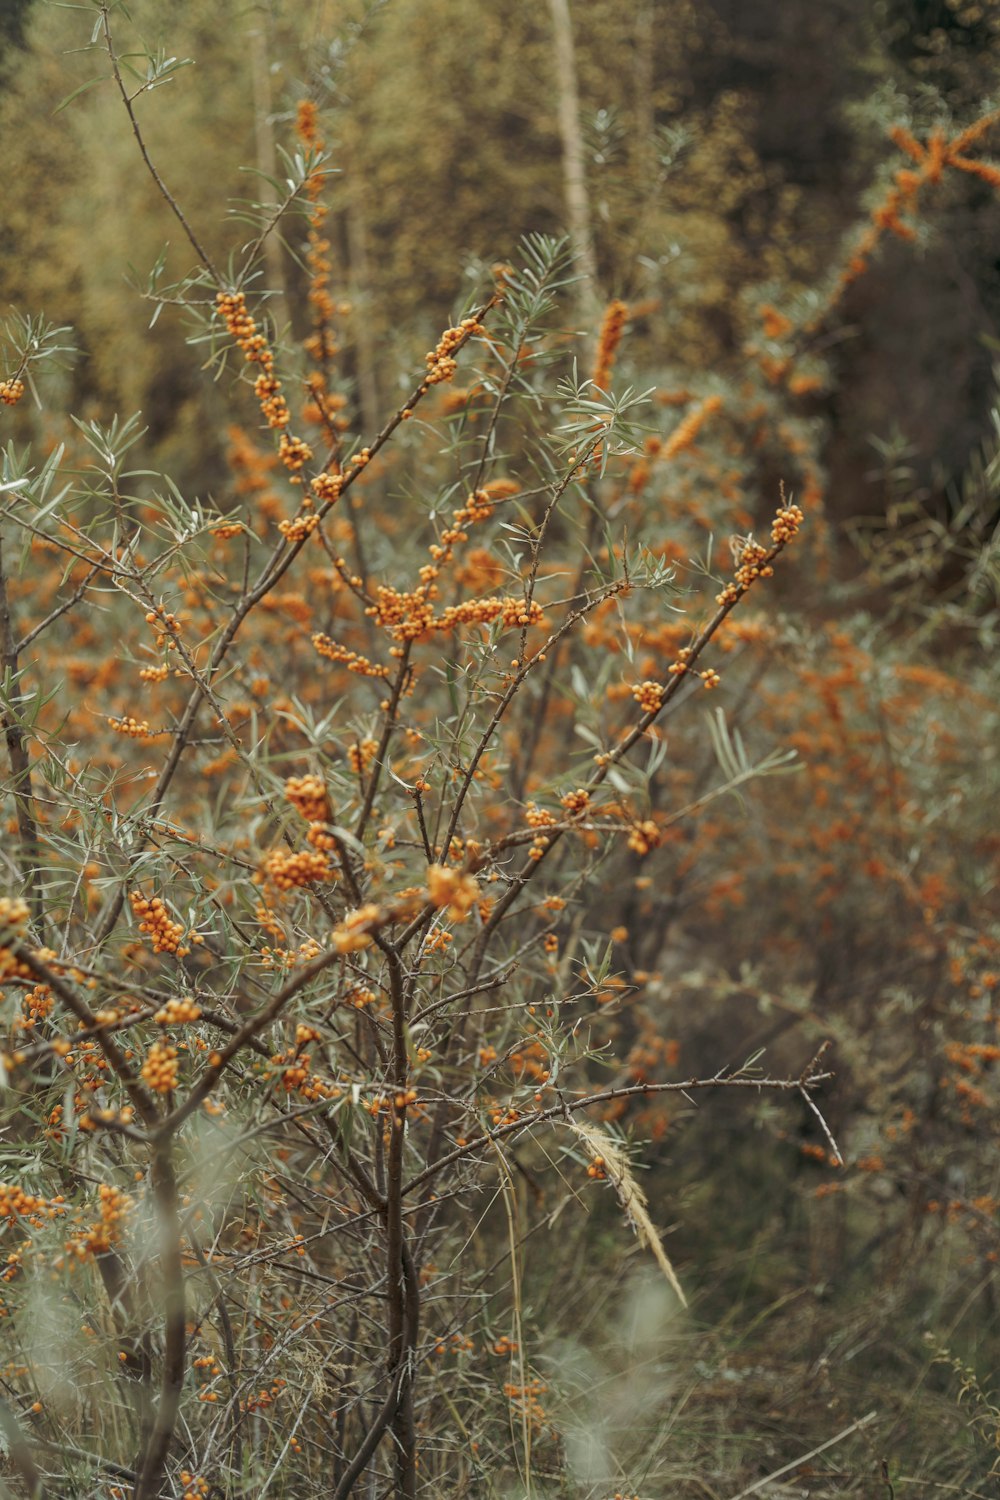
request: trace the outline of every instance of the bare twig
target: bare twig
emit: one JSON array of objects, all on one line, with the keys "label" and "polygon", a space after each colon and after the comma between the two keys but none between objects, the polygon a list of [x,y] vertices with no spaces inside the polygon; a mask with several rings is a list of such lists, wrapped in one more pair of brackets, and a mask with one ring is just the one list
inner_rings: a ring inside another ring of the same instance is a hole
[{"label": "bare twig", "polygon": [[769,1484],[807,1463],[821,1453],[838,1444],[856,1432],[866,1427],[875,1420],[878,1414],[874,1410],[847,1427],[830,1439],[807,1452],[744,1489],[733,1500],[743,1500],[756,1493]]}]

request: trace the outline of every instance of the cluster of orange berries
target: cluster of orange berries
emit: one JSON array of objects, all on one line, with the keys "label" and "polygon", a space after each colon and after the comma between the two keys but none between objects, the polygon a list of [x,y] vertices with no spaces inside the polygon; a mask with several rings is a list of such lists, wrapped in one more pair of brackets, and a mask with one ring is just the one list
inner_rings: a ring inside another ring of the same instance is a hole
[{"label": "cluster of orange berries", "polygon": [[749,536],[732,545],[739,546],[735,576],[716,597],[716,603],[721,606],[730,607],[735,604],[758,578],[773,576],[773,569],[766,560],[768,555],[766,549]]},{"label": "cluster of orange berries", "polygon": [[110,715],[107,719],[108,725],[114,732],[138,741],[148,741],[157,737],[159,732],[153,730],[147,720],[139,721],[130,716],[115,717]]},{"label": "cluster of orange berries", "polygon": [[30,913],[27,901],[21,898],[0,897],[0,928],[24,929],[29,919]]},{"label": "cluster of orange berries", "polygon": [[472,875],[463,873],[451,867],[435,864],[428,866],[427,887],[431,903],[438,909],[447,908],[449,916],[456,922],[465,921],[472,907],[480,900],[481,893],[478,883]]},{"label": "cluster of orange berries", "polygon": [[794,326],[791,320],[771,304],[763,304],[759,310],[761,324],[765,337],[772,339],[781,339],[785,337],[792,331]]},{"label": "cluster of orange berries", "polygon": [[370,945],[372,941],[369,928],[377,923],[382,914],[378,905],[374,903],[367,903],[362,906],[347,913],[341,921],[332,929],[331,938],[332,946],[340,953],[356,951]]},{"label": "cluster of orange berries", "polygon": [[19,1219],[23,1219],[32,1226],[38,1228],[47,1220],[53,1219],[65,1212],[64,1201],[62,1194],[49,1200],[28,1193],[16,1184],[0,1183],[0,1220],[12,1225]]},{"label": "cluster of orange berries", "polygon": [[738,564],[735,575],[735,580],[741,591],[744,591],[760,578],[767,578],[773,576],[773,568],[766,562],[767,552],[763,546],[751,538],[747,538],[740,548]]},{"label": "cluster of orange berries", "polygon": [[[758,579],[772,577],[773,569],[768,560],[769,554],[763,545],[748,537],[741,543],[737,558],[737,565],[734,580],[727,583],[721,593],[715,597],[720,606],[731,607]],[[782,505],[778,508],[771,527],[771,539],[774,547],[785,546],[794,539],[804,520],[804,514],[799,505]]]},{"label": "cluster of orange berries", "polygon": [[606,1163],[603,1156],[598,1155],[593,1158],[587,1168],[587,1176],[593,1179],[602,1181],[607,1179]]},{"label": "cluster of orange berries", "polygon": [[331,504],[339,498],[345,481],[345,475],[338,473],[323,472],[315,477],[311,482],[311,488],[315,497],[325,504]]},{"label": "cluster of orange berries", "polygon": [[366,607],[366,613],[400,642],[416,641],[433,631],[449,632],[466,624],[491,624],[500,619],[507,629],[544,623],[543,611],[535,600],[526,605],[525,600],[507,596],[491,596],[464,601],[447,607],[440,615],[435,615],[431,601],[436,591],[431,582],[437,571],[432,567],[420,571],[430,576],[414,591],[402,591],[381,584],[375,591],[376,604]]},{"label": "cluster of orange berries", "polygon": [[[318,124],[318,107],[314,101],[307,99],[302,99],[297,103],[296,124],[296,132],[305,145],[311,149],[315,150],[319,149],[322,143],[319,135]],[[307,190],[311,197],[311,178]]]},{"label": "cluster of orange berries", "polygon": [[242,533],[245,529],[242,522],[223,521],[210,526],[210,533],[216,540],[228,540]]},{"label": "cluster of orange berries", "polygon": [[664,460],[670,460],[693,445],[702,428],[709,417],[720,410],[723,404],[722,398],[716,395],[707,398],[701,404],[685,417],[661,448],[660,455]]},{"label": "cluster of orange berries", "polygon": [[620,300],[614,300],[606,307],[600,331],[592,378],[593,385],[601,390],[606,391],[610,384],[610,379],[618,346],[620,342],[628,314],[627,304]]},{"label": "cluster of orange berries", "polygon": [[544,623],[544,612],[535,599],[528,602],[511,596],[490,596],[450,606],[432,622],[436,630],[449,631],[466,623],[491,624],[499,618],[506,628],[536,626]]},{"label": "cluster of orange berries", "polygon": [[102,1183],[98,1189],[100,1204],[100,1218],[97,1224],[91,1227],[82,1238],[73,1245],[73,1253],[80,1257],[105,1253],[121,1241],[127,1220],[134,1207],[133,1201],[129,1195],[112,1185]]},{"label": "cluster of orange berries", "polygon": [[972,1223],[980,1215],[991,1219],[995,1217],[999,1206],[996,1198],[991,1195],[983,1195],[968,1201],[956,1199],[945,1202],[934,1199],[927,1200],[924,1211],[929,1214],[943,1214],[950,1223],[957,1223],[967,1216]]},{"label": "cluster of orange berries", "polygon": [[[314,849],[328,850],[334,847],[333,835],[328,832],[327,825],[333,815],[324,781],[314,772],[310,771],[303,775],[290,775],[285,782],[285,796],[310,825],[306,837]],[[326,874],[315,879],[332,879],[333,871],[327,870]]]},{"label": "cluster of orange berries", "polygon": [[[337,345],[330,326],[335,309],[330,292],[332,265],[329,255],[331,241],[322,234],[322,226],[329,210],[320,200],[325,173],[315,170],[307,179],[305,189],[310,203],[307,260],[310,272],[309,300],[313,309],[314,334],[306,341],[306,353],[319,364],[327,364],[337,353]],[[312,151],[322,151],[323,142],[318,129],[318,108],[312,100],[300,100],[297,109],[296,131],[300,139]]]},{"label": "cluster of orange berries", "polygon": [[798,505],[792,504],[779,507],[772,523],[771,532],[772,541],[777,545],[790,543],[796,535],[804,520],[804,513]]},{"label": "cluster of orange berries", "polygon": [[302,941],[290,956],[290,966],[307,964],[317,957],[322,950],[320,942],[313,936]]},{"label": "cluster of orange berries", "polygon": [[161,664],[154,667],[149,667],[140,669],[139,676],[142,681],[151,682],[160,682],[165,681],[170,671],[168,664]]},{"label": "cluster of orange berries", "polygon": [[972,1074],[981,1072],[984,1067],[990,1067],[1000,1059],[1000,1046],[993,1044],[966,1044],[954,1042],[948,1044],[945,1050],[948,1061],[964,1072]]},{"label": "cluster of orange berries", "polygon": [[[451,1353],[459,1354],[472,1353],[475,1349],[475,1342],[469,1336],[456,1332],[451,1335],[450,1342]],[[434,1353],[438,1356],[443,1356],[448,1352],[449,1344],[445,1342],[444,1337],[435,1342]]]},{"label": "cluster of orange berries", "polygon": [[690,655],[690,648],[685,647],[680,649],[675,660],[667,669],[668,676],[679,676],[684,674],[689,670],[687,662]]},{"label": "cluster of orange berries", "polygon": [[243,352],[246,361],[259,366],[260,372],[255,380],[254,389],[263,415],[269,426],[281,433],[279,453],[285,465],[295,476],[313,456],[308,445],[288,432],[291,418],[287,403],[281,393],[281,381],[276,377],[274,357],[265,337],[259,332],[256,323],[246,306],[245,294],[220,292],[216,298],[217,307],[230,335]]},{"label": "cluster of orange berries", "polygon": [[662,684],[654,680],[646,680],[632,687],[632,696],[644,713],[653,713],[658,711],[662,704],[664,692],[664,688]]},{"label": "cluster of orange berries", "polygon": [[313,456],[312,450],[305,441],[283,430],[279,443],[279,455],[282,461],[293,475],[298,475],[299,471],[310,461]]},{"label": "cluster of orange berries", "polygon": [[549,837],[542,830],[555,826],[559,820],[549,810],[538,807],[535,803],[528,803],[525,812],[525,820],[530,828],[537,830],[528,852],[529,858],[535,861],[541,860],[551,841]]},{"label": "cluster of orange berries", "polygon": [[[22,1269],[24,1256],[31,1248],[31,1241],[25,1239],[17,1249],[9,1252],[6,1258],[6,1265],[0,1275],[0,1283],[8,1284],[15,1279]],[[0,1318],[10,1316],[4,1299],[0,1296]]]},{"label": "cluster of orange berries", "polygon": [[[895,126],[889,131],[890,139],[916,163],[918,170],[903,168],[894,173],[894,185],[871,213],[872,223],[862,236],[837,282],[830,305],[837,301],[845,289],[866,272],[872,255],[883,233],[888,231],[907,241],[916,238],[914,228],[903,220],[902,214],[916,215],[920,190],[926,184],[939,182],[946,165],[980,178],[996,189],[1000,184],[1000,171],[988,163],[971,159],[964,154],[998,119],[994,112],[982,117],[949,142],[939,128],[932,131],[924,147],[905,127]],[[816,316],[806,331],[813,331],[820,321]]]},{"label": "cluster of orange berries", "polygon": [[0,403],[10,406],[17,404],[23,397],[25,390],[25,383],[19,379],[7,379],[0,382]]},{"label": "cluster of orange berries", "polygon": [[178,1048],[161,1041],[153,1042],[141,1071],[141,1076],[153,1091],[159,1093],[171,1093],[176,1086],[178,1071]]},{"label": "cluster of orange berries", "polygon": [[631,828],[627,842],[627,847],[641,856],[645,856],[660,845],[662,838],[659,828],[653,819],[635,823]]},{"label": "cluster of orange berries", "polygon": [[459,346],[469,337],[484,331],[474,318],[466,318],[458,325],[446,329],[441,336],[435,349],[426,355],[427,374],[424,379],[424,386],[429,387],[452,379],[457,369],[457,364],[454,355]]},{"label": "cluster of orange berries", "polygon": [[571,814],[576,815],[583,813],[588,808],[590,801],[590,794],[582,787],[567,793],[560,800],[561,806]]},{"label": "cluster of orange berries", "polygon": [[507,1382],[503,1387],[504,1393],[518,1414],[526,1418],[530,1427],[537,1430],[544,1425],[547,1413],[538,1398],[547,1391],[547,1386],[536,1378],[522,1385]]},{"label": "cluster of orange berries", "polygon": [[[532,1041],[528,1041],[511,1054],[510,1059],[511,1070],[519,1080],[531,1079],[541,1084],[547,1083],[551,1076],[551,1071],[547,1065],[549,1058],[545,1045],[538,1039]],[[535,1094],[536,1101],[541,1099],[541,1094]]]},{"label": "cluster of orange berries", "polygon": [[296,852],[277,850],[268,855],[264,862],[263,868],[266,879],[279,891],[286,891],[296,888],[304,888],[316,883],[335,879],[335,873],[325,852],[311,850]]},{"label": "cluster of orange berries", "polygon": [[180,1473],[180,1480],[184,1487],[181,1500],[204,1500],[210,1493],[210,1485],[209,1480],[183,1469]]},{"label": "cluster of orange berries", "polygon": [[[122,1109],[92,1107],[87,1110],[81,1110],[78,1116],[78,1125],[81,1130],[94,1130],[100,1125],[119,1125],[124,1126],[130,1124],[134,1117],[134,1111],[130,1105]],[[80,1110],[86,1096],[81,1092],[73,1101]],[[99,1065],[106,1067],[106,1063]]]},{"label": "cluster of orange berries", "polygon": [[559,820],[550,810],[539,807],[535,802],[529,802],[526,806],[524,815],[525,821],[530,828],[545,828],[555,826]]},{"label": "cluster of orange berries", "polygon": [[495,1340],[490,1351],[499,1356],[510,1356],[516,1353],[520,1347],[518,1343],[505,1335]]},{"label": "cluster of orange berries", "polygon": [[190,997],[183,997],[170,1000],[156,1012],[153,1018],[155,1022],[164,1026],[196,1022],[202,1014],[201,1007]]},{"label": "cluster of orange berries", "polygon": [[[430,599],[435,590],[425,584],[412,591],[401,591],[391,586],[379,585],[375,591],[376,604],[366,607],[366,614],[390,632],[396,640],[403,642],[417,640],[429,633],[433,627],[434,613]],[[432,575],[437,570],[431,569]]]},{"label": "cluster of orange berries", "polygon": [[[399,594],[398,614],[423,623],[420,632],[433,628],[435,623],[429,601],[437,598],[439,594],[438,582],[443,566],[453,561],[455,544],[468,541],[467,525],[486,520],[492,513],[493,507],[491,495],[497,492],[507,493],[505,481],[497,481],[471,494],[464,505],[454,510],[452,523],[441,533],[439,541],[429,545],[428,551],[432,561],[419,569],[420,585],[412,594]],[[385,604],[392,607],[392,591],[387,591]],[[480,554],[492,562],[489,552],[479,549]],[[456,581],[462,581],[457,568],[455,572]],[[409,638],[416,638],[412,631]]]},{"label": "cluster of orange berries", "polygon": [[279,1085],[286,1093],[299,1093],[309,1102],[339,1096],[341,1091],[311,1071],[311,1055],[307,1052],[296,1054],[276,1053],[271,1059],[272,1066],[281,1070]]},{"label": "cluster of orange berries", "polygon": [[342,665],[349,671],[358,675],[376,678],[387,678],[390,670],[383,665],[373,663],[366,657],[335,642],[323,633],[315,633],[312,637],[312,644],[317,653],[329,660]]},{"label": "cluster of orange berries", "polygon": [[294,544],[304,540],[320,525],[319,515],[307,513],[299,515],[292,519],[282,519],[278,524],[279,531],[287,541]]},{"label": "cluster of orange berries", "polygon": [[284,796],[309,823],[328,822],[332,816],[327,790],[321,777],[313,773],[307,773],[300,777],[290,777],[285,781]]},{"label": "cluster of orange berries", "polygon": [[348,751],[349,762],[355,773],[360,775],[371,763],[378,748],[378,742],[371,738],[367,738],[357,744],[351,745]]},{"label": "cluster of orange berries", "polygon": [[272,908],[262,901],[255,904],[255,917],[257,921],[268,934],[283,946],[285,941],[285,934],[279,918]]},{"label": "cluster of orange berries", "polygon": [[[518,487],[513,481],[494,481],[471,494],[462,506],[454,510],[452,523],[429,549],[432,561],[420,569],[420,585],[406,592],[383,584],[376,589],[375,601],[365,612],[400,642],[411,642],[425,637],[433,630],[450,631],[466,623],[488,624],[501,617],[507,626],[540,623],[543,614],[537,605],[526,608],[523,601],[496,597],[474,600],[448,608],[440,617],[435,615],[432,602],[438,595],[437,581],[443,565],[452,559],[455,544],[468,539],[464,526],[489,518],[496,495],[514,493]],[[373,666],[366,658],[345,650],[321,634],[313,637],[314,648],[332,660],[342,662],[350,670],[363,675],[387,676],[386,668]],[[351,461],[367,460],[367,449]],[[360,585],[360,580],[351,579],[352,586]],[[394,649],[392,655],[400,655],[400,649]]]},{"label": "cluster of orange berries", "polygon": [[[468,533],[463,529],[466,525],[479,523],[488,519],[493,513],[493,498],[499,485],[495,482],[490,488],[480,489],[470,494],[464,505],[455,509],[451,525],[445,529],[437,543],[431,545],[428,550],[436,565],[452,561],[454,544],[468,540]],[[429,578],[437,575],[438,568],[426,568],[421,570],[421,577],[426,582]],[[499,486],[504,486],[506,482],[500,481]]]},{"label": "cluster of orange berries", "polygon": [[156,644],[158,649],[176,649],[176,639],[180,631],[180,622],[175,615],[158,607],[145,615],[146,622],[156,627]]},{"label": "cluster of orange berries", "polygon": [[517,1123],[521,1117],[520,1111],[513,1107],[496,1103],[490,1106],[490,1118],[494,1126],[503,1126]]},{"label": "cluster of orange berries", "polygon": [[[172,919],[162,899],[156,896],[148,900],[137,891],[129,894],[129,901],[134,914],[139,920],[139,931],[150,936],[154,953],[168,952],[184,958],[190,951],[190,947],[182,946],[184,935],[183,926]],[[192,935],[192,941],[197,941],[196,935]]]},{"label": "cluster of orange berries", "polygon": [[14,1023],[18,1029],[29,1030],[52,1012],[55,1004],[54,998],[48,985],[40,984],[35,986],[23,996],[21,1004],[23,1013]]},{"label": "cluster of orange berries", "polygon": [[287,1383],[284,1379],[276,1378],[269,1388],[262,1388],[255,1394],[240,1401],[240,1409],[246,1413],[250,1413],[270,1407],[278,1397],[282,1395]]},{"label": "cluster of orange berries", "polygon": [[418,1093],[416,1089],[410,1088],[404,1091],[397,1092],[392,1099],[396,1122],[401,1124],[403,1112],[410,1106],[416,1103],[418,1099]]}]

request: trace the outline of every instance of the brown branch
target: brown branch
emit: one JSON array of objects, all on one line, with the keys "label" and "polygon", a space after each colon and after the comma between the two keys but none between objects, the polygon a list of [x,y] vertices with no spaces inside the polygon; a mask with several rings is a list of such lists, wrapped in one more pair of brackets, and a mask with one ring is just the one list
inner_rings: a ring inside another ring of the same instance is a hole
[{"label": "brown branch", "polygon": [[0,1398],[0,1430],[4,1436],[9,1462],[27,1486],[29,1500],[44,1500],[45,1488],[42,1476],[35,1463],[26,1438],[12,1411],[5,1401]]},{"label": "brown branch", "polygon": [[[253,587],[242,595],[216,645],[204,675],[206,681],[210,682],[223,662],[245,619],[279,582],[309,540],[305,537],[296,542],[288,542],[283,538],[276,546]],[[200,684],[195,684],[174,734],[174,741],[151,795],[146,814],[158,812],[178,768],[204,695]],[[367,448],[373,458],[432,387],[423,379]],[[99,917],[94,946],[100,946],[114,928],[124,904],[126,886],[123,880]],[[469,317],[471,325],[456,342],[453,352],[457,353],[471,338],[475,327],[501,299],[503,293],[497,292]],[[337,498],[319,505],[314,513],[322,521],[363,470],[357,465],[347,472]]]},{"label": "brown branch", "polygon": [[[684,670],[671,676],[657,705],[645,712],[611,750],[601,755],[596,769],[581,788],[590,795],[602,785],[611,770],[643,737],[692,676],[695,665],[728,616],[747,594],[752,584],[733,584],[711,618],[698,634],[684,658]],[[491,933],[564,836],[561,831],[553,833],[537,858],[527,860],[493,908],[481,931],[471,969],[474,974],[484,955]],[[759,560],[760,569],[768,568],[789,544],[785,539],[776,542]]]},{"label": "brown branch", "polygon": [[125,1089],[136,1111],[149,1130],[156,1125],[158,1118],[156,1106],[151,1096],[134,1072],[124,1054],[87,1004],[50,964],[33,949],[17,939],[7,939],[6,945],[12,953],[32,971],[95,1036],[110,1067]]},{"label": "brown branch", "polygon": [[201,263],[208,272],[216,286],[221,287],[222,282],[209,256],[195,234],[184,213],[164,182],[148,153],[133,107],[132,99],[124,85],[112,39],[109,18],[109,8],[106,4],[101,6],[100,12],[105,43],[115,82],[124,105],[143,161],[156,186],[180,224]]},{"label": "brown branch", "polygon": [[133,1500],[157,1500],[160,1494],[169,1450],[178,1417],[186,1364],[186,1308],[178,1190],[171,1157],[171,1141],[163,1137],[154,1147],[151,1165],[151,1186],[158,1220],[165,1342],[159,1399],[151,1433],[137,1465],[140,1474],[133,1493]]},{"label": "brown branch", "polygon": [[557,1119],[565,1119],[567,1113],[580,1111],[615,1100],[666,1093],[685,1093],[718,1089],[745,1089],[773,1092],[799,1092],[830,1079],[834,1074],[826,1072],[802,1077],[786,1079],[758,1078],[734,1075],[667,1083],[647,1083],[615,1087],[589,1094],[575,1100],[563,1098],[559,1104],[529,1113],[487,1131],[430,1164],[404,1185],[402,1193],[408,1195],[449,1165],[508,1135]]},{"label": "brown branch", "polygon": [[165,1139],[174,1133],[179,1127],[217,1087],[226,1065],[268,1025],[276,1018],[291,999],[314,978],[344,956],[336,949],[324,951],[300,969],[271,999],[261,1010],[240,1028],[221,1051],[216,1052],[206,1071],[187,1096],[158,1126],[156,1132],[157,1137]]},{"label": "brown branch", "polygon": [[[26,885],[32,917],[40,936],[43,932],[44,908],[40,877],[41,850],[29,758],[25,734],[13,710],[5,707],[0,712],[5,735],[12,777],[12,790],[18,826],[21,873]],[[18,645],[14,640],[0,534],[0,675],[10,686],[12,693],[17,679],[19,663]]]}]

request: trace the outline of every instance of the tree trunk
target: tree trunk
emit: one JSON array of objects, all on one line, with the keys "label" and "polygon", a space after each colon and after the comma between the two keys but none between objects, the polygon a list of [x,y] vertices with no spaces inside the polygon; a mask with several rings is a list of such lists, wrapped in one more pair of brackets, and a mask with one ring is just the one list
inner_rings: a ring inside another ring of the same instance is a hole
[{"label": "tree trunk", "polygon": [[568,232],[582,278],[577,289],[578,314],[592,341],[595,336],[600,307],[584,162],[584,148],[580,117],[572,24],[568,0],[549,0],[553,27],[555,79],[559,125],[562,144],[564,187]]},{"label": "tree trunk", "polygon": [[[277,159],[271,115],[272,109],[269,56],[270,9],[267,5],[258,6],[258,12],[250,33],[254,108],[254,121],[257,167],[269,180],[277,177]],[[280,241],[273,232],[264,242],[263,251],[268,290],[272,293],[270,300],[271,316],[277,331],[287,326],[290,318],[285,282],[285,272]],[[274,191],[262,184],[260,200],[270,205],[274,200]]]}]

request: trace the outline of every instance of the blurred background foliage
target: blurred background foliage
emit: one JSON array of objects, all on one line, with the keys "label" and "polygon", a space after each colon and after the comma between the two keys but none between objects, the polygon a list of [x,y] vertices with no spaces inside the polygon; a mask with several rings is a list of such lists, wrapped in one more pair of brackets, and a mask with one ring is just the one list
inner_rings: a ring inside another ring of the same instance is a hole
[{"label": "blurred background foliage", "polygon": [[[631,302],[635,357],[680,372],[738,372],[758,300],[747,292],[773,283],[787,298],[817,286],[838,258],[865,188],[891,150],[884,129],[902,116],[923,127],[972,112],[995,92],[1000,38],[996,5],[787,1],[781,5],[651,0],[627,7],[596,0],[574,14],[582,126],[601,295]],[[186,3],[167,9],[141,1],[131,9],[146,46],[198,60],[171,83],[168,96],[138,102],[152,149],[211,249],[222,254],[233,238],[224,213],[252,195],[246,164],[274,172],[299,96],[318,98],[338,170],[330,226],[353,337],[349,369],[373,406],[393,384],[400,355],[412,359],[464,293],[463,264],[503,259],[526,231],[557,232],[565,219],[549,18],[545,6],[500,8],[480,0],[395,0],[387,5]],[[181,321],[154,347],[146,337],[145,309],[132,292],[167,244],[167,273],[185,270],[187,251],[119,121],[110,82],[102,80],[58,114],[52,105],[96,77],[99,62],[68,47],[67,14],[57,7],[7,0],[0,13],[5,43],[0,118],[5,154],[5,204],[0,229],[0,304],[43,305],[51,319],[73,321],[86,354],[76,375],[83,404],[142,411],[179,478],[203,486],[214,473],[203,395],[184,351]],[[916,477],[942,494],[984,432],[998,306],[996,194],[969,177],[946,183],[920,250],[891,244],[873,273],[850,292],[829,356],[835,378],[814,412],[828,420],[832,505],[840,521],[876,506],[869,435],[897,433],[912,446]],[[279,309],[301,333],[306,312],[292,295]],[[274,266],[294,285],[293,243]]]}]

